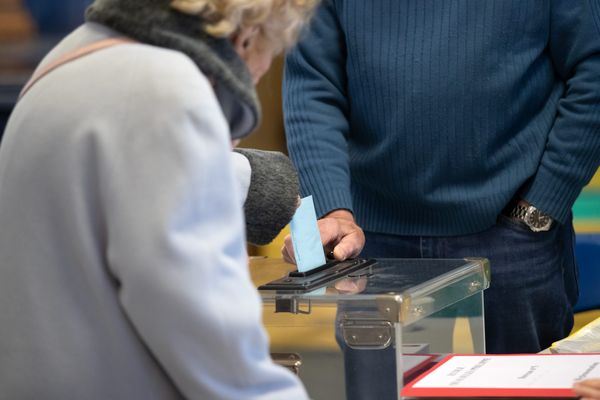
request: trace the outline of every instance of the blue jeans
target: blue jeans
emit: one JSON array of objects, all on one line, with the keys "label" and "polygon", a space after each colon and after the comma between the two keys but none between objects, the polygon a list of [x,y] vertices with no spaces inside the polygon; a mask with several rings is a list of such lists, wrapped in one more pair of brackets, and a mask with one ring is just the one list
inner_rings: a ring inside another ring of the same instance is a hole
[{"label": "blue jeans", "polygon": [[[369,258],[449,258],[484,257],[490,259],[491,271],[491,287],[484,292],[486,348],[487,353],[534,353],[548,347],[555,341],[568,335],[573,325],[573,308],[578,298],[577,271],[574,256],[574,234],[571,221],[563,226],[555,224],[550,231],[535,233],[521,223],[501,215],[496,225],[486,231],[469,235],[449,237],[412,237],[366,232],[366,244],[361,256]],[[395,363],[392,349],[372,351],[350,349],[338,339],[344,355],[347,398],[351,400],[366,399],[397,399],[395,379]]]}]

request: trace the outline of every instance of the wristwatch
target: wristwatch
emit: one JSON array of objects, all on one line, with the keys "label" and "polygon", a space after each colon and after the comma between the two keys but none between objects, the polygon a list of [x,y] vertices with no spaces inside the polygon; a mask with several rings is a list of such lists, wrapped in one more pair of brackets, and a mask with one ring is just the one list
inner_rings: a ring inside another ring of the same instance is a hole
[{"label": "wristwatch", "polygon": [[508,213],[510,217],[520,220],[534,232],[548,231],[554,222],[552,217],[545,213],[544,213],[532,205],[527,206],[518,204]]}]

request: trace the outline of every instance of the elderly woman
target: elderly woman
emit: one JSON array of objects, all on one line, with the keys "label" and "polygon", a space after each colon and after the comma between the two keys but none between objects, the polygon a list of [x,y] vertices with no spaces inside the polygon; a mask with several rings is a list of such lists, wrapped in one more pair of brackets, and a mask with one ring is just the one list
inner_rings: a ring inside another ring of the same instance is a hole
[{"label": "elderly woman", "polygon": [[261,327],[260,302],[248,275],[241,186],[234,169],[247,167],[247,161],[232,157],[231,144],[255,128],[260,115],[254,84],[267,69],[273,55],[292,44],[313,7],[314,0],[96,0],[88,10],[86,23],[61,42],[42,62],[11,116],[0,152],[0,399],[25,399],[303,399],[307,397],[297,378],[270,360],[266,335]]}]

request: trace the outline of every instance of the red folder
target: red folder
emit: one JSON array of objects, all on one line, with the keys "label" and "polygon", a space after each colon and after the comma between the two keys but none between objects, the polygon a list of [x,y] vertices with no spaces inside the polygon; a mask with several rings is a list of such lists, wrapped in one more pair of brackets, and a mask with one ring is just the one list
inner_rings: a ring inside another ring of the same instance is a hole
[{"label": "red folder", "polygon": [[504,397],[521,398],[577,398],[570,386],[577,380],[592,378],[600,378],[600,354],[580,354],[520,354],[498,355],[451,355],[445,358],[434,367],[413,380],[402,389],[401,395],[408,397],[467,397],[500,398]]}]

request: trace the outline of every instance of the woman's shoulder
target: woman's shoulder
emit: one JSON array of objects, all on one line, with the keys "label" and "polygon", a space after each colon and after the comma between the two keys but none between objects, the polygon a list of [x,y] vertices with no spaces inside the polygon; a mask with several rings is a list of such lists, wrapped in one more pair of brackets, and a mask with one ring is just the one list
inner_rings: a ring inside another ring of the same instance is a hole
[{"label": "woman's shoulder", "polygon": [[[220,103],[209,79],[186,54],[178,51],[141,43],[125,44],[121,49],[115,49],[112,55],[106,55],[114,58],[114,62],[121,67],[112,66],[108,68],[114,68],[113,76],[117,76],[118,83],[113,81],[113,85],[121,86],[115,92],[126,93],[124,97],[137,99],[138,105],[144,105],[167,112],[172,113],[174,117],[193,114],[198,118],[214,118],[221,115]],[[129,107],[135,108],[136,104]]]},{"label": "woman's shoulder", "polygon": [[[134,85],[159,94],[168,98],[174,96],[180,99],[190,94],[212,92],[211,82],[191,59],[185,54],[179,51],[171,49],[138,42],[134,40],[99,50],[94,58],[93,68],[111,69],[115,80],[127,85]],[[74,52],[89,45],[109,39],[124,37],[115,31],[96,23],[86,23],[63,40],[47,58],[55,58],[62,53]]]}]

